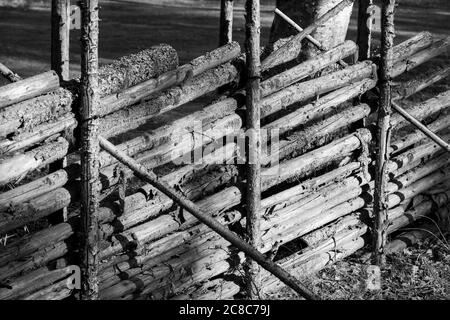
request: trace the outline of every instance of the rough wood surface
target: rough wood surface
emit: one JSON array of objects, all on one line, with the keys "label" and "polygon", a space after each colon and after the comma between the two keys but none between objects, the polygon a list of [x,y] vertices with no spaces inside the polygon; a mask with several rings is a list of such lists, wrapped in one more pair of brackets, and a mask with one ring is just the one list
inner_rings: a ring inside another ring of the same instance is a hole
[{"label": "rough wood surface", "polygon": [[365,61],[346,68],[342,70],[331,73],[321,77],[295,84],[268,96],[261,100],[261,117],[265,117],[278,111],[296,102],[304,101],[308,99],[333,90],[338,89],[361,80],[372,77],[374,69],[373,68],[374,65],[369,61]]},{"label": "rough wood surface", "polygon": [[[82,26],[81,31],[81,74],[80,97],[80,113],[81,121],[80,136],[81,148],[80,152],[81,166],[81,197],[80,201],[81,225],[81,249],[80,247],[82,282],[81,294],[83,300],[95,300],[98,296],[98,281],[97,277],[98,267],[99,238],[98,219],[99,197],[101,188],[99,178],[99,170],[100,166],[98,156],[100,149],[98,140],[100,119],[92,117],[100,102],[100,95],[110,93],[121,88],[126,83],[131,84],[135,81],[139,81],[146,75],[150,76],[154,72],[152,55],[137,54],[130,60],[141,59],[145,62],[150,62],[150,65],[145,64],[143,69],[133,70],[128,58],[122,58],[119,63],[110,65],[99,72],[98,62],[99,12],[99,5],[98,0],[84,0],[80,2]],[[133,71],[138,72],[137,78],[133,78]],[[166,49],[171,52],[173,48],[167,47]],[[149,66],[149,71],[144,68]],[[165,64],[161,63],[163,69]]]},{"label": "rough wood surface", "polygon": [[70,192],[66,189],[62,188],[58,188],[43,195],[31,199],[26,202],[15,205],[17,206],[10,207],[5,211],[0,212],[0,234],[4,234],[9,231],[25,225],[30,222],[35,221],[40,218],[45,217],[56,211],[68,206],[73,198]]},{"label": "rough wood surface", "polygon": [[51,68],[56,71],[60,78],[60,80],[68,81],[70,76],[69,72],[70,64],[70,0],[52,0],[51,9]]},{"label": "rough wood surface", "polygon": [[42,95],[59,87],[59,79],[57,74],[53,71],[49,71],[44,73],[16,82],[9,84],[0,87],[0,109],[10,105],[17,103]]},{"label": "rough wood surface", "polygon": [[26,257],[43,248],[48,247],[52,244],[61,242],[70,237],[73,233],[73,227],[68,223],[61,223],[36,232],[31,234],[28,234],[18,239],[10,241],[5,245],[0,247],[0,267],[14,260],[22,260]]},{"label": "rough wood surface", "polygon": [[133,54],[124,56],[110,64],[103,66],[98,70],[99,84],[99,96],[104,97],[110,94],[119,92],[124,89],[135,85],[174,69],[178,67],[178,56],[176,50],[168,44],[160,44]]},{"label": "rough wood surface", "polygon": [[435,57],[444,53],[448,52],[448,48],[450,44],[450,37],[446,37],[446,38],[436,41],[429,47],[420,51],[409,57],[395,64],[390,72],[390,76],[394,78],[400,75],[405,72],[407,72]]},{"label": "rough wood surface", "polygon": [[96,112],[97,115],[105,115],[139,102],[152,95],[158,92],[168,89],[173,86],[178,85],[190,78],[197,76],[206,71],[217,67],[239,56],[240,52],[240,45],[236,42],[232,42],[205,54],[178,68],[162,74],[155,78],[150,79],[125,89],[119,92],[105,96],[102,100],[98,110]]},{"label": "rough wood surface", "polygon": [[100,124],[99,132],[106,137],[114,136],[127,131],[138,127],[146,122],[151,118],[180,106],[220,87],[224,85],[238,81],[239,73],[236,67],[230,63],[225,64],[205,72],[193,78],[186,81],[180,85],[169,89],[154,98],[136,105],[125,108],[110,114],[103,118]]},{"label": "rough wood surface", "polygon": [[53,121],[67,113],[71,112],[74,96],[70,91],[60,88],[40,96],[18,103],[11,105],[0,110],[0,137],[4,137],[12,133],[21,134],[19,133],[32,131],[36,126],[47,121]]},{"label": "rough wood surface", "polygon": [[233,14],[234,0],[221,0],[220,16],[219,33],[219,45],[222,46],[232,41],[233,29]]},{"label": "rough wood surface", "polygon": [[15,152],[22,149],[30,147],[36,144],[61,133],[71,142],[73,142],[73,131],[77,125],[77,122],[73,114],[69,113],[53,121],[36,126],[31,132],[24,132],[8,137],[3,140],[0,140],[0,154],[6,154]]},{"label": "rough wood surface", "polygon": [[271,94],[283,88],[301,80],[329,66],[342,59],[355,53],[357,49],[356,44],[350,40],[317,56],[303,62],[292,68],[285,71],[266,80],[261,83],[261,94],[264,96]]},{"label": "rough wood surface", "polygon": [[0,288],[0,299],[5,300],[14,299],[20,296],[24,296],[30,294],[39,290],[57,281],[65,278],[71,274],[73,269],[69,266],[60,269],[52,270],[46,267],[44,267],[29,273],[23,276],[14,279],[8,284],[13,288]]},{"label": "rough wood surface", "polygon": [[58,140],[54,142],[48,143],[21,154],[7,156],[0,160],[0,185],[4,185],[8,183],[14,183],[24,177],[28,173],[32,171],[55,161],[62,158],[67,154],[69,145],[68,141],[63,138],[58,138]]},{"label": "rough wood surface", "polygon": [[310,25],[308,26],[301,32],[296,35],[285,44],[281,47],[273,52],[263,61],[261,66],[263,71],[271,68],[278,64],[280,64],[283,62],[287,62],[290,60],[285,60],[285,56],[290,56],[289,52],[293,52],[292,51],[300,53],[301,45],[302,40],[308,35],[310,34],[320,26],[338,14],[344,9],[349,6],[353,5],[353,0],[344,0],[325,13],[322,13],[322,15]]},{"label": "rough wood surface", "polygon": [[392,58],[395,63],[397,63],[408,58],[418,52],[431,46],[433,42],[433,35],[429,32],[425,31],[419,33],[412,37],[393,47],[393,54]]},{"label": "rough wood surface", "polygon": [[[353,152],[361,146],[361,142],[359,138],[353,134],[350,135],[335,141],[327,145],[321,147],[308,153],[288,161],[282,163],[278,166],[268,168],[263,171],[263,188],[268,188],[288,179],[304,177],[309,173],[316,170],[323,164],[331,162],[334,159],[338,159]],[[369,142],[371,138],[371,133],[367,130],[361,128],[360,135],[365,142]]]}]

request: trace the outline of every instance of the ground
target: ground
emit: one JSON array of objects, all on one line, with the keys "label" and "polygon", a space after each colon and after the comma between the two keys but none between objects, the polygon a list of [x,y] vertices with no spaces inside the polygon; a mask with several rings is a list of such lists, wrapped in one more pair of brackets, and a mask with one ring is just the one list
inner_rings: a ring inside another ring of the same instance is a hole
[{"label": "ground", "polygon": [[[178,52],[182,64],[216,47],[218,40],[218,22],[219,16],[218,1],[206,0],[134,0],[132,1],[101,1],[100,62],[107,63],[119,57],[159,43],[170,43]],[[309,278],[308,282],[321,297],[329,299],[450,299],[450,246],[442,236],[440,241],[422,243],[397,254],[388,256],[386,267],[382,271],[382,290],[368,290],[365,284],[367,263],[355,256],[321,270],[317,276]],[[37,9],[8,8],[0,7],[0,61],[22,76],[27,77],[48,70],[50,58],[50,13],[47,7],[38,6]],[[450,0],[402,0],[396,15],[396,44],[424,30],[432,32],[437,38],[450,35]],[[273,16],[274,0],[264,0],[262,8],[262,43],[267,41]],[[72,76],[79,75],[79,31],[73,31],[71,42],[71,68]],[[239,0],[235,14],[234,33],[236,40],[243,44],[244,34],[244,18],[242,0]],[[413,98],[422,100],[436,93],[450,88],[450,80],[440,82]],[[348,37],[354,40],[356,36],[356,10],[352,17]],[[289,290],[283,290],[276,298],[295,298]],[[447,55],[439,59],[448,59]]]}]

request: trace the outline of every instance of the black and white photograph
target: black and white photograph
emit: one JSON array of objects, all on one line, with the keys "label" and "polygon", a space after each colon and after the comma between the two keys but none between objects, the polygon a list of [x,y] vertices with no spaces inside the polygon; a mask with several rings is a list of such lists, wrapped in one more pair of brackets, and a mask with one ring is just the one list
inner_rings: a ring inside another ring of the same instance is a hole
[{"label": "black and white photograph", "polygon": [[18,300],[97,301],[137,300],[151,317],[161,313],[172,319],[276,319],[286,310],[297,312],[311,300],[321,300],[315,311],[346,302],[375,304],[381,301],[450,301],[450,0],[0,0],[0,309],[4,300],[16,301],[12,310],[22,310]]}]

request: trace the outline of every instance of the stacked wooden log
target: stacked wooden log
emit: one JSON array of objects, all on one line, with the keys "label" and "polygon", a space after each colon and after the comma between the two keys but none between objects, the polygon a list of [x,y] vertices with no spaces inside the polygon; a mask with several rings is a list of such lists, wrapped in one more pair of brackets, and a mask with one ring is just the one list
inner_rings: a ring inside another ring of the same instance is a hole
[{"label": "stacked wooden log", "polygon": [[[355,53],[358,49],[352,41],[346,42],[287,70],[277,67],[261,80],[261,115],[264,132],[262,161],[262,242],[258,249],[272,257],[290,272],[299,275],[309,273],[361,249],[370,223],[373,180],[370,174],[372,158],[370,129],[360,127],[364,118],[369,125],[375,111],[373,107],[359,101],[359,97],[377,86],[376,67],[371,61],[358,62],[315,78],[320,71]],[[122,59],[101,70],[102,102],[95,115],[102,117],[100,132],[103,136],[112,138],[119,149],[156,172],[161,179],[182,192],[220,222],[239,232],[245,224],[241,167],[243,150],[241,140],[245,128],[242,84],[244,60],[239,45],[232,42],[177,68],[176,52],[165,44]],[[102,200],[99,211],[101,240],[99,275],[101,299],[231,299],[241,288],[225,275],[239,268],[245,256],[151,186],[140,183],[119,163],[103,150],[100,155],[102,192]],[[0,90],[0,96],[12,102],[0,109],[0,149],[2,153],[0,182],[4,185],[16,182],[32,171],[64,157],[73,150],[73,140],[65,133],[77,125],[71,112],[76,94],[57,86],[41,90],[40,96],[14,100],[14,88]],[[8,241],[0,250],[1,283],[11,287],[0,289],[0,298],[59,299],[70,296],[66,283],[71,261],[71,237],[77,229],[77,210],[73,210],[67,221],[54,224]],[[446,184],[440,197],[423,195],[431,188],[448,179],[450,158],[420,132],[412,129],[399,115],[392,117],[393,133],[391,148],[389,199],[391,233],[448,202]],[[0,236],[10,234],[31,223],[44,220],[53,213],[78,201],[79,164],[74,161],[66,167],[0,194]],[[447,40],[434,41],[430,34],[422,33],[395,47],[396,98],[405,99],[448,75],[449,66],[442,63],[431,68],[422,80],[403,81],[401,74],[441,53],[448,44]],[[408,111],[446,139],[450,137],[447,124],[450,92],[443,92],[428,100],[406,106]],[[164,122],[165,114],[174,109],[181,110],[192,101],[206,96],[211,100],[201,110]],[[279,248],[300,241],[308,246],[293,254],[279,258]],[[265,293],[279,288],[280,282],[265,272],[263,278]]]}]

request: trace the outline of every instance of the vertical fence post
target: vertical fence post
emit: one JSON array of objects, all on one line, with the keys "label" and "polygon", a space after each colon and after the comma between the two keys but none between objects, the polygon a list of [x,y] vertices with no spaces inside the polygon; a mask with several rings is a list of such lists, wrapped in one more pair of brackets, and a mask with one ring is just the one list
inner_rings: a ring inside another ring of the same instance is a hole
[{"label": "vertical fence post", "polygon": [[374,198],[374,214],[375,218],[374,231],[374,255],[376,264],[383,264],[384,260],[384,248],[386,243],[388,222],[388,215],[387,196],[385,191],[388,180],[387,166],[389,161],[390,127],[391,101],[391,94],[390,73],[392,61],[393,43],[395,34],[394,23],[395,0],[383,0],[381,24],[382,22],[381,46],[380,79],[380,95],[377,126],[377,149],[375,185]]},{"label": "vertical fence post", "polygon": [[[260,79],[261,73],[260,50],[260,5],[259,0],[246,0],[246,49],[247,71],[246,100],[247,142],[247,176],[246,191],[247,225],[248,241],[253,247],[258,248],[260,240],[260,222],[259,220],[261,193],[260,160],[260,110],[259,106],[260,96]],[[258,299],[261,285],[260,276],[260,269],[259,264],[247,257],[246,266],[246,288],[249,299]]]},{"label": "vertical fence post", "polygon": [[232,41],[233,16],[233,12],[234,0],[221,0],[220,23],[219,46],[222,46]]},{"label": "vertical fence post", "polygon": [[82,299],[89,300],[98,299],[98,281],[97,277],[98,269],[98,221],[99,193],[100,189],[99,182],[99,164],[98,119],[92,117],[99,103],[98,82],[98,35],[99,31],[98,0],[81,0],[81,9],[82,24],[81,35],[81,108],[80,112],[81,116],[81,213],[82,226],[81,228],[83,245],[81,258],[82,280]]},{"label": "vertical fence post", "polygon": [[[57,73],[61,81],[65,81],[69,80],[70,64],[69,54],[70,42],[70,0],[52,0],[51,13],[51,69]],[[49,166],[50,173],[67,166],[67,156]],[[56,221],[67,220],[67,207],[66,207],[52,215],[52,219]]]},{"label": "vertical fence post", "polygon": [[52,0],[51,19],[51,68],[59,75],[61,80],[69,80],[69,58],[70,36],[70,0]]},{"label": "vertical fence post", "polygon": [[372,35],[372,17],[370,13],[368,13],[368,9],[373,5],[373,0],[359,0],[358,15],[357,43],[359,48],[359,54],[360,60],[366,60],[370,58],[371,45]]}]

